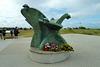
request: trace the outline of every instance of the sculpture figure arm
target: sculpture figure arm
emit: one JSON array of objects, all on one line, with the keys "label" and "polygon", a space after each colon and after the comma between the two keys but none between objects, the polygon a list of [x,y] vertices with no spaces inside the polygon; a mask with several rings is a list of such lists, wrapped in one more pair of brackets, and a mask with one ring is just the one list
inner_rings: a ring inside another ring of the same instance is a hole
[{"label": "sculpture figure arm", "polygon": [[66,17],[68,19],[72,17],[67,13],[65,14],[58,19],[56,23],[61,24]]}]

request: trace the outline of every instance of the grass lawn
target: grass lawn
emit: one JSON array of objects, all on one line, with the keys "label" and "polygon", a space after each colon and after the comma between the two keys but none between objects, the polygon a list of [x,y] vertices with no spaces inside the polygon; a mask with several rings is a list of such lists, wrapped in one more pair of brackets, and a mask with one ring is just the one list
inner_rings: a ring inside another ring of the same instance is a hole
[{"label": "grass lawn", "polygon": [[95,35],[100,36],[100,29],[75,29],[71,30],[65,29],[61,29],[60,32],[60,34],[66,34],[71,33],[84,34],[91,35]]},{"label": "grass lawn", "polygon": [[32,37],[34,33],[34,31],[32,30],[20,30],[19,33],[20,31],[19,36],[28,37]]},{"label": "grass lawn", "polygon": [[[60,34],[71,34],[69,33],[82,34],[93,35],[100,36],[100,29],[75,29],[71,30],[65,29],[61,29],[60,32]],[[20,34],[19,32],[19,37],[23,38],[24,37],[32,37],[34,33],[34,31],[32,30],[19,30]],[[6,34],[6,38],[11,38],[10,35],[11,34]]]},{"label": "grass lawn", "polygon": [[[28,37],[32,37],[34,33],[34,31],[32,30],[19,30],[20,33],[18,35],[19,38]],[[7,35],[6,33],[6,37],[7,39],[11,38],[11,36],[9,32]],[[14,34],[13,35],[14,37]]]}]

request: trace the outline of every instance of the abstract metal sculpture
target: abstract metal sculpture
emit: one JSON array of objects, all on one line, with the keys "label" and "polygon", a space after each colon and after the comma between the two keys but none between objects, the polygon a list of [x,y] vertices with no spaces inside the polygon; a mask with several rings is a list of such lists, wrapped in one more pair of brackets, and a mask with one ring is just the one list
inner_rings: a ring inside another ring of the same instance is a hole
[{"label": "abstract metal sculpture", "polygon": [[42,47],[48,42],[49,43],[54,42],[59,46],[64,45],[62,44],[67,44],[67,43],[64,38],[60,35],[59,31],[63,26],[61,24],[66,17],[67,19],[71,18],[69,14],[67,13],[62,16],[61,16],[56,22],[54,18],[53,18],[49,21],[43,13],[42,13],[38,10],[34,8],[31,8],[26,4],[22,6],[24,7],[21,11],[22,15],[25,17],[27,22],[32,26],[34,30],[34,34],[31,42],[31,48],[34,47],[40,49],[40,50],[44,48]]}]

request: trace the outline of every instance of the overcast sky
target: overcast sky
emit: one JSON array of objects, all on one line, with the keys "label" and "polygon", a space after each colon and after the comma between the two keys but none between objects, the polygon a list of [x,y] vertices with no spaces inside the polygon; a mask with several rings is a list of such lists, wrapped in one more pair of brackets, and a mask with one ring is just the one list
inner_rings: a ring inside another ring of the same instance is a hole
[{"label": "overcast sky", "polygon": [[71,18],[68,20],[64,20],[62,24],[65,27],[63,28],[70,27],[76,27],[83,26],[89,28],[100,28],[100,0],[0,0],[0,27],[16,27],[14,26],[23,27],[32,27],[24,20],[26,19],[22,16],[21,12],[20,12],[23,7],[21,7],[25,4],[27,4],[31,7],[36,8],[42,12],[48,19],[51,19],[52,17],[56,19],[57,19],[61,16],[66,13],[69,13],[70,14],[72,18]]}]

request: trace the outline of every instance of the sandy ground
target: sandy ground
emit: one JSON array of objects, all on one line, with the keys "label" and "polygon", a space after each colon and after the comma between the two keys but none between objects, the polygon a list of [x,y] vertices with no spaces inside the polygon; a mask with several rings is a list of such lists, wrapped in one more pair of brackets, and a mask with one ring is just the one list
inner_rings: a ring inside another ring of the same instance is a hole
[{"label": "sandy ground", "polygon": [[29,56],[29,48],[31,40],[31,38],[27,38],[13,39],[0,40],[0,67],[100,67],[100,36],[85,35],[77,34],[63,34],[62,36],[66,39],[67,43],[71,45],[74,48],[75,52],[70,52],[70,57],[64,61],[58,63],[50,64],[43,64],[32,61]]}]

